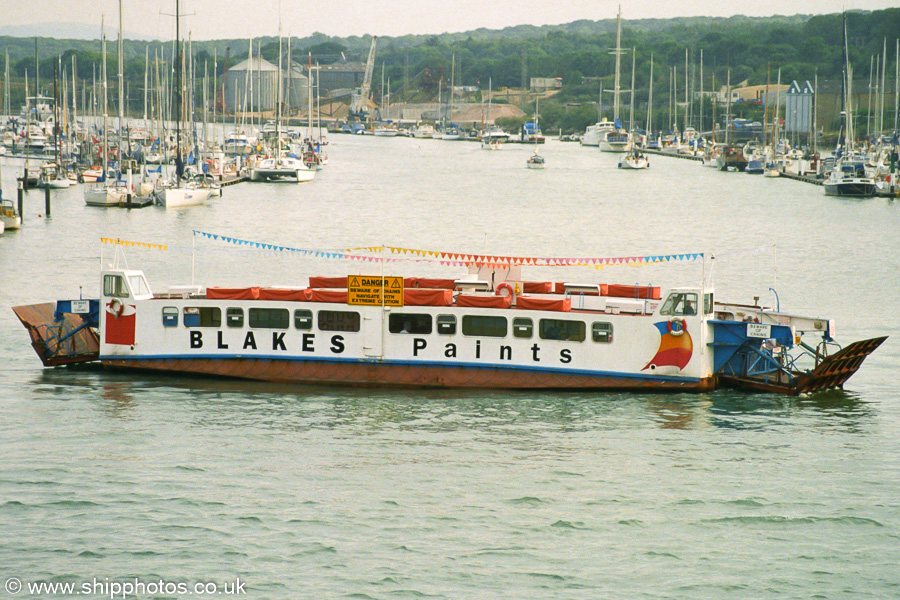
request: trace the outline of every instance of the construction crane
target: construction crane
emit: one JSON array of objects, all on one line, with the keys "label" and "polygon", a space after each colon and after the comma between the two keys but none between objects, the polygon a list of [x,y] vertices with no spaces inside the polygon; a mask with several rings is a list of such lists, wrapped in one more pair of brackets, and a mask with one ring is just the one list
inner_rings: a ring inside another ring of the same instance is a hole
[{"label": "construction crane", "polygon": [[362,87],[357,89],[353,95],[349,109],[349,116],[354,117],[360,120],[365,120],[368,116],[368,112],[366,104],[369,96],[374,68],[375,52],[377,37],[373,35],[367,61]]}]

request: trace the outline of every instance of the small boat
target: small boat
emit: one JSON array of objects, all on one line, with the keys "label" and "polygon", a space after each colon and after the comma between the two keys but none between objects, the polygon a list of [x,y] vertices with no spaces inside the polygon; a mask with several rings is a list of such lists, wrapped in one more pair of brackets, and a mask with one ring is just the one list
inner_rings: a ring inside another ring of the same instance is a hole
[{"label": "small boat", "polygon": [[300,159],[289,156],[279,156],[261,160],[251,170],[250,180],[256,182],[283,181],[301,183],[312,181],[315,176],[316,168],[310,168]]},{"label": "small boat", "polygon": [[543,169],[545,166],[545,161],[544,157],[539,154],[536,147],[532,154],[528,159],[526,163],[527,168],[532,169]]},{"label": "small boat", "polygon": [[858,197],[873,197],[876,192],[876,183],[874,178],[868,174],[864,160],[860,156],[851,155],[837,160],[833,169],[827,174],[823,184],[826,195],[835,196]]},{"label": "small boat", "polygon": [[2,199],[0,202],[0,231],[4,230],[11,230],[20,229],[22,221],[21,217],[17,212],[11,200]]},{"label": "small boat", "polygon": [[393,123],[389,122],[384,122],[376,125],[373,129],[373,135],[377,137],[395,137],[399,134],[399,130],[397,128]]},{"label": "small boat", "polygon": [[[13,307],[14,312],[29,332],[31,345],[46,366],[98,361],[106,368],[249,379],[284,383],[429,388],[628,390],[651,392],[708,392],[724,386],[794,395],[841,387],[886,337],[859,341],[841,348],[833,341],[834,320],[802,316],[750,302],[733,304],[716,299],[711,285],[693,282],[666,290],[656,286],[538,281],[523,278],[522,267],[543,261],[572,260],[535,257],[467,256],[468,274],[448,279],[354,275],[339,277],[312,277],[293,287],[174,286],[158,293],[140,269],[122,266],[118,249],[115,262],[102,267],[98,282],[99,297]],[[628,257],[657,261],[667,256]],[[619,261],[623,258],[590,259],[586,261]],[[104,240],[124,246],[135,242]]]},{"label": "small boat", "polygon": [[647,156],[642,153],[639,149],[634,148],[626,154],[618,164],[618,168],[630,170],[640,170],[649,168],[649,161]]},{"label": "small boat", "polygon": [[762,161],[754,159],[749,160],[745,169],[745,172],[749,174],[764,174],[765,168]]},{"label": "small boat", "polygon": [[42,188],[59,189],[65,189],[71,186],[72,182],[64,172],[59,168],[55,162],[47,162],[42,165],[37,185]]}]

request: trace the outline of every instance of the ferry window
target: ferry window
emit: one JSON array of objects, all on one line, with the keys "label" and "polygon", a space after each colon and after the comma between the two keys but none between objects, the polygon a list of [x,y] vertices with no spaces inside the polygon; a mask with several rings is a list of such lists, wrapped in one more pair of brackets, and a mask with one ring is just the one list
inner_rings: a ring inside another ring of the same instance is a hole
[{"label": "ferry window", "polygon": [[290,317],[288,309],[267,308],[250,308],[248,317],[249,327],[254,328],[283,329],[287,329],[289,326]]},{"label": "ferry window", "polygon": [[226,308],[226,323],[228,327],[232,327],[239,328],[244,326],[244,313],[242,308]]},{"label": "ferry window", "polygon": [[432,320],[430,315],[426,314],[392,313],[389,317],[389,333],[397,333],[430,334],[432,331]]},{"label": "ferry window", "polygon": [[514,337],[521,338],[531,338],[533,334],[533,319],[518,317],[513,319],[512,329]]},{"label": "ferry window", "polygon": [[692,316],[697,314],[698,293],[671,293],[666,299],[660,311],[660,315],[677,315]]},{"label": "ferry window", "polygon": [[714,309],[714,293],[704,294],[704,314],[709,314],[713,313]]},{"label": "ferry window", "polygon": [[360,315],[358,312],[346,311],[334,311],[322,310],[318,312],[318,329],[324,331],[335,331],[356,332],[360,331]]},{"label": "ferry window", "polygon": [[580,321],[574,321],[554,319],[539,319],[539,335],[541,339],[554,340],[585,341],[585,324]]},{"label": "ferry window", "polygon": [[612,323],[604,322],[596,322],[592,324],[592,339],[594,342],[605,343],[611,343],[613,340],[613,327]]},{"label": "ferry window", "polygon": [[129,277],[129,281],[133,291],[136,296],[147,295],[151,293],[149,288],[143,276],[139,275]]},{"label": "ferry window", "polygon": [[439,315],[436,320],[437,322],[437,332],[441,334],[455,335],[456,331],[456,317],[453,315]]},{"label": "ferry window", "polygon": [[183,323],[185,327],[221,327],[221,309],[218,307],[185,307],[183,313]]},{"label": "ferry window", "polygon": [[124,277],[117,275],[104,275],[104,296],[123,297],[129,297],[128,289]]},{"label": "ferry window", "polygon": [[464,335],[474,336],[505,337],[507,334],[507,319],[504,317],[465,315],[462,319],[462,331]]},{"label": "ferry window", "polygon": [[312,327],[312,311],[307,309],[299,309],[294,311],[294,324],[296,329],[303,330],[310,330]]},{"label": "ferry window", "polygon": [[179,311],[177,307],[163,307],[162,312],[162,323],[164,327],[173,327],[177,326],[178,322],[178,317]]}]

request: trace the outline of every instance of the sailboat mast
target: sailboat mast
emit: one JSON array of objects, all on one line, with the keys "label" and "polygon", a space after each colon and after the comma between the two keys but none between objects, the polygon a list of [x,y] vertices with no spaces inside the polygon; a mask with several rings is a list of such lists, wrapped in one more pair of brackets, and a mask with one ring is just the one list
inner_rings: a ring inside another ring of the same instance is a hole
[{"label": "sailboat mast", "polygon": [[652,133],[652,103],[653,81],[653,55],[651,54],[650,68],[649,87],[648,98],[647,121],[646,127],[648,138]]},{"label": "sailboat mast", "polygon": [[617,17],[617,27],[615,57],[614,99],[614,122],[619,121],[619,105],[620,83],[621,41],[621,6],[619,6]]}]

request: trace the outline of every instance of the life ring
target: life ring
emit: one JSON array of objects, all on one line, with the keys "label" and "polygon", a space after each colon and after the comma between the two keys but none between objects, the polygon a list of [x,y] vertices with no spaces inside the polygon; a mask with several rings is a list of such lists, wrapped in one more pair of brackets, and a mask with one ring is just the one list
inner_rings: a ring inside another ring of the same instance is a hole
[{"label": "life ring", "polygon": [[114,317],[118,317],[122,316],[124,309],[124,304],[120,299],[116,298],[111,301],[110,306],[110,311]]},{"label": "life ring", "polygon": [[[678,317],[674,317],[667,322],[667,329],[668,333],[672,335],[677,337],[683,335],[686,331],[686,323],[684,318]],[[673,324],[677,323],[680,327],[680,329],[673,329]]]},{"label": "life ring", "polygon": [[509,297],[513,297],[514,293],[513,288],[507,283],[503,283],[498,285],[495,291],[495,295],[500,296],[501,290],[506,289],[509,293]]}]

